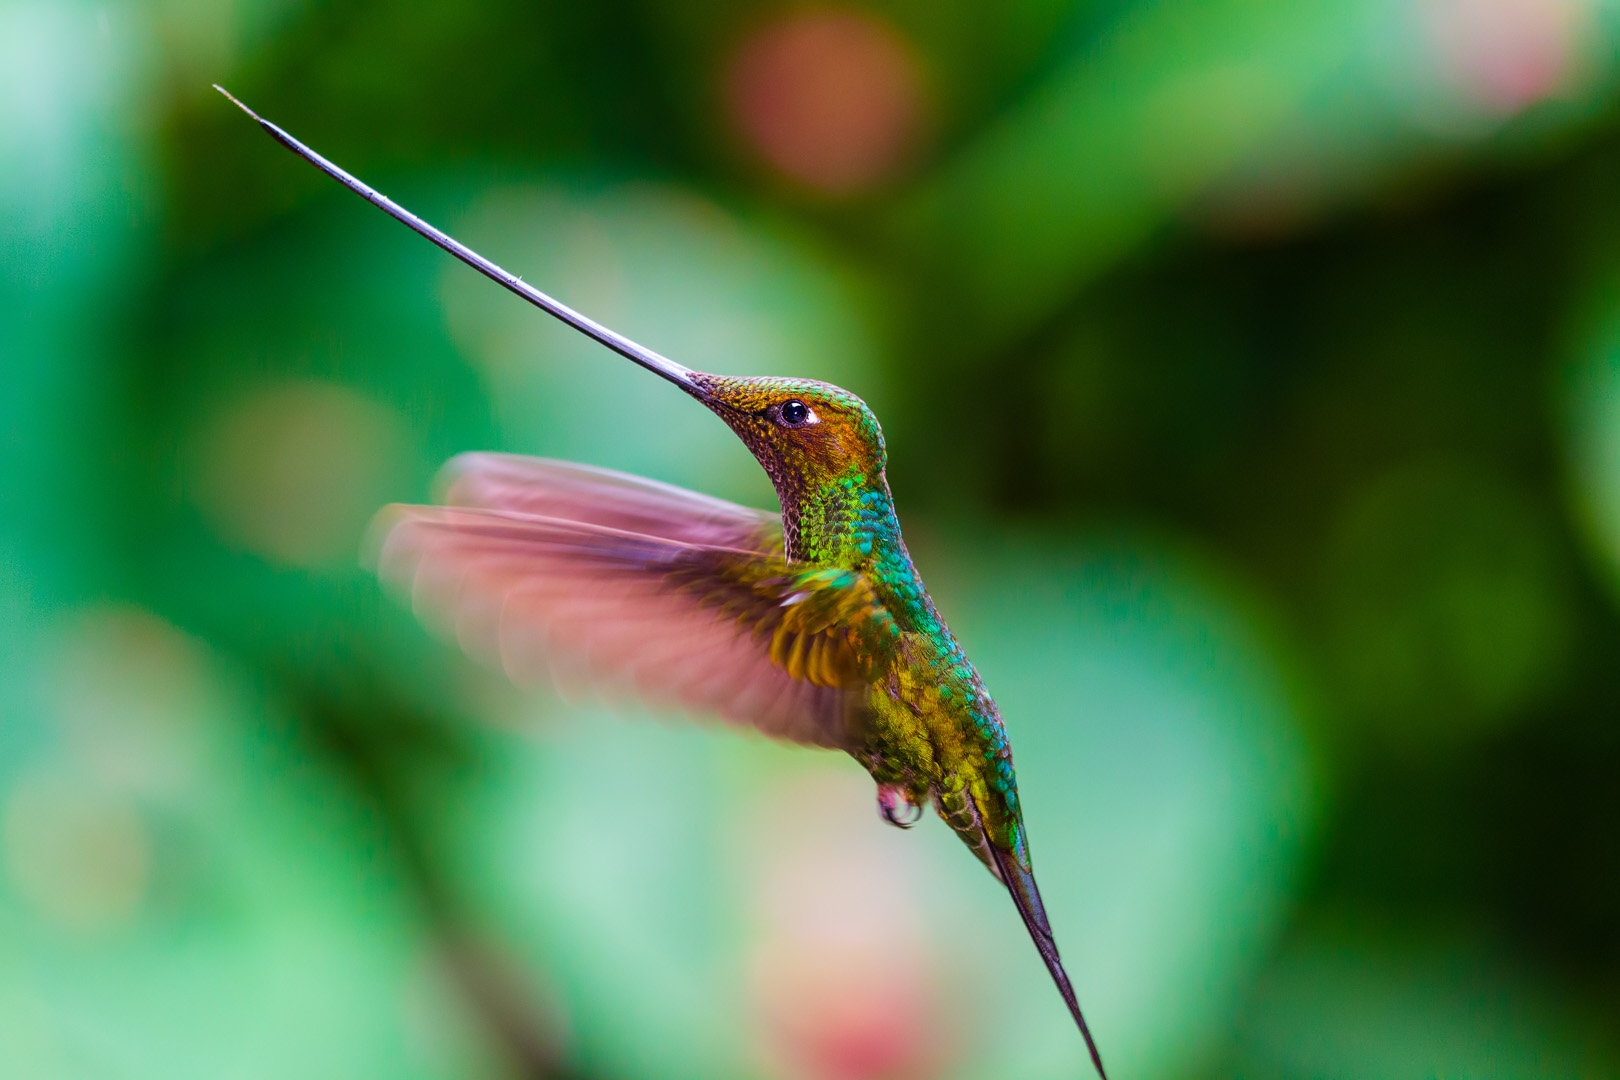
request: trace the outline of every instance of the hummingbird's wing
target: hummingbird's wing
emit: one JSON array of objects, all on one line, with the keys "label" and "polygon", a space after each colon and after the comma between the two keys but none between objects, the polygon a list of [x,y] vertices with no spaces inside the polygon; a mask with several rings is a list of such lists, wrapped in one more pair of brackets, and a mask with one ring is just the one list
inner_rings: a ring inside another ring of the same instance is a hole
[{"label": "hummingbird's wing", "polygon": [[440,503],[583,522],[694,544],[779,554],[785,550],[781,514],[746,507],[669,484],[611,470],[558,460],[474,451],[453,457],[441,470],[436,487]]},{"label": "hummingbird's wing", "polygon": [[[892,650],[899,631],[863,576],[790,564],[771,551],[698,543],[583,521],[472,506],[394,507],[382,511],[374,529],[374,558],[380,578],[406,596],[424,623],[525,686],[542,681],[711,714],[801,743],[849,749],[864,703],[865,678]],[[661,531],[687,534],[744,529],[759,513],[674,489],[629,486],[616,489],[624,505],[583,500],[579,512],[622,520],[645,509],[648,492],[668,501],[666,510],[688,495],[703,517],[659,522]],[[450,496],[467,499],[499,490],[493,483],[464,484],[452,474]],[[590,475],[542,463],[530,478],[578,480]],[[520,484],[541,507],[562,509],[561,501]]]}]

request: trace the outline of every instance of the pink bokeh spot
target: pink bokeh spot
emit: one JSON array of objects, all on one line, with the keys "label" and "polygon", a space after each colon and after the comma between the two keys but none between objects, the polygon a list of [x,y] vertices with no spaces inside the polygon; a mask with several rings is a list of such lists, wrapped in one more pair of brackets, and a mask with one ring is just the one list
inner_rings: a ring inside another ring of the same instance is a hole
[{"label": "pink bokeh spot", "polygon": [[861,957],[855,950],[831,949],[819,955],[773,951],[756,957],[755,992],[783,1075],[810,1080],[920,1080],[938,1074],[939,1057],[928,1044],[931,1033],[926,1010],[929,989],[919,979],[921,965],[910,957],[884,957],[878,950]]},{"label": "pink bokeh spot", "polygon": [[952,1004],[942,998],[939,959],[921,921],[916,891],[923,875],[896,831],[878,822],[871,809],[871,784],[865,777],[831,773],[800,777],[772,788],[770,800],[751,814],[740,863],[747,872],[744,907],[750,936],[743,993],[754,1022],[762,1074],[775,1080],[930,1080],[946,1073],[959,1047],[960,1018],[948,1015]]},{"label": "pink bokeh spot", "polygon": [[780,173],[804,186],[826,194],[845,195],[867,189],[893,173],[916,143],[923,114],[922,80],[913,51],[893,28],[867,14],[841,10],[815,10],[793,13],[763,26],[743,41],[729,67],[725,96],[733,121],[748,145]]},{"label": "pink bokeh spot", "polygon": [[1587,5],[1580,0],[1427,0],[1424,18],[1450,83],[1474,105],[1494,115],[1510,115],[1559,92],[1569,82],[1576,56],[1577,38],[1586,21]]}]

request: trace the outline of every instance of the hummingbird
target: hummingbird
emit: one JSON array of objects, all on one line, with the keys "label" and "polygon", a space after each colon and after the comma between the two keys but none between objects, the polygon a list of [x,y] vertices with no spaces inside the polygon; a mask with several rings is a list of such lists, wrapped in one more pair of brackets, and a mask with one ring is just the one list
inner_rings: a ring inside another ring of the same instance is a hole
[{"label": "hummingbird", "polygon": [[556,318],[669,382],[720,418],[744,443],[774,483],[781,514],[756,510],[652,480],[580,464],[497,453],[464,453],[441,471],[441,505],[390,505],[373,521],[368,560],[384,583],[403,595],[427,626],[521,684],[583,678],[593,687],[749,727],[779,739],[846,752],[871,774],[882,819],[904,829],[916,824],[930,806],[1006,889],[1079,1030],[1098,1075],[1106,1080],[1103,1063],[1062,962],[1034,875],[1010,746],[997,706],[924,586],[906,547],[886,475],[887,448],[877,418],[858,396],[831,384],[803,378],[726,376],[695,371],[617,334],[521,280],[328,161],[215,85],[277,142],[457,258]]}]

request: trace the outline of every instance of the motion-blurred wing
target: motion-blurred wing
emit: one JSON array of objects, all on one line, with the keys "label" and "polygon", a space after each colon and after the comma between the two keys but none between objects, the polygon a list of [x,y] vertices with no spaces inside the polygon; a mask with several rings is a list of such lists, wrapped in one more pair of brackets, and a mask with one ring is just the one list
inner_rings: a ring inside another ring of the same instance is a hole
[{"label": "motion-blurred wing", "polygon": [[782,519],[778,513],[748,508],[668,484],[620,472],[556,460],[504,454],[477,452],[458,455],[444,466],[439,477],[440,502],[454,506],[478,508],[587,523],[692,544],[782,554],[784,547]]},{"label": "motion-blurred wing", "polygon": [[694,544],[598,524],[467,507],[394,506],[383,511],[375,528],[378,576],[407,597],[429,628],[457,641],[471,656],[502,669],[521,686],[547,681],[719,716],[793,741],[849,749],[851,726],[858,720],[865,677],[892,651],[899,631],[863,576],[843,571],[808,569],[762,551]]}]

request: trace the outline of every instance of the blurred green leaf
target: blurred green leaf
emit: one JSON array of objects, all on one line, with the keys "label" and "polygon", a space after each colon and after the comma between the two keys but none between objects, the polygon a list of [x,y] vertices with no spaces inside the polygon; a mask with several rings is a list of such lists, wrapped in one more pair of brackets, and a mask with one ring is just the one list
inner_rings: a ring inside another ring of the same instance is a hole
[{"label": "blurred green leaf", "polygon": [[[1228,181],[1236,217],[1289,224],[1304,210],[1400,162],[1433,155],[1452,140],[1474,141],[1496,131],[1506,119],[1543,100],[1597,95],[1606,83],[1612,19],[1602,5],[1584,0],[1550,0],[1545,4],[1390,3],[1385,0],[1322,0],[1310,4],[1269,0],[1220,0],[1200,4],[1146,3],[1129,7],[1114,24],[1075,50],[1070,62],[997,120],[903,204],[896,219],[899,234],[949,286],[955,319],[976,341],[1000,341],[1025,330],[1077,288],[1147,239],[1171,217]],[[1583,109],[1553,110],[1567,122],[1585,117]]]},{"label": "blurred green leaf", "polygon": [[1397,470],[1358,494],[1344,510],[1327,563],[1330,627],[1345,711],[1361,729],[1409,749],[1446,744],[1522,716],[1535,697],[1556,683],[1570,644],[1570,612],[1563,566],[1536,508],[1521,494],[1499,480],[1438,463]]},{"label": "blurred green leaf", "polygon": [[0,949],[6,956],[0,997],[12,1004],[0,1026],[8,1075],[157,1077],[266,1076],[349,1076],[378,1069],[400,1076],[461,1076],[487,1071],[493,1063],[448,989],[443,967],[405,895],[376,822],[326,771],[311,763],[284,723],[201,646],[144,611],[125,609],[85,609],[62,619],[34,653],[32,697],[42,708],[17,717],[42,729],[30,753],[7,758],[0,781],[4,865]]},{"label": "blurred green leaf", "polygon": [[1241,1048],[1232,1064],[1233,1074],[1261,1078],[1389,1078],[1414,1076],[1572,1077],[1610,1074],[1615,1068],[1615,1049],[1600,1018],[1586,1016],[1510,958],[1455,933],[1389,928],[1368,920],[1341,917],[1306,927],[1279,957],[1261,981],[1237,1040]]}]

